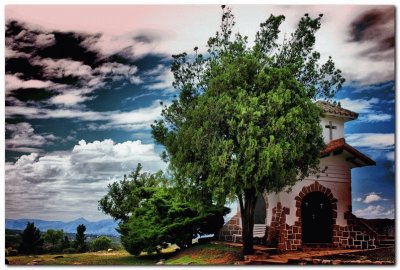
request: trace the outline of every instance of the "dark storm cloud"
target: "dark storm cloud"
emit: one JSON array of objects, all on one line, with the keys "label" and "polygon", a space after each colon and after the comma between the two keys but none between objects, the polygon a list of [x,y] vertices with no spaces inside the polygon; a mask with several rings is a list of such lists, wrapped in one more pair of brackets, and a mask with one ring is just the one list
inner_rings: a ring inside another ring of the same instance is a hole
[{"label": "dark storm cloud", "polygon": [[6,74],[18,74],[21,79],[29,80],[30,79],[41,79],[43,78],[42,71],[42,67],[38,65],[32,64],[28,58],[17,56],[19,57],[6,58],[5,64],[5,68]]},{"label": "dark storm cloud", "polygon": [[69,74],[62,76],[58,76],[49,72],[45,72],[44,67],[40,62],[41,59],[52,59],[56,60],[67,59],[73,61],[77,61],[93,68],[97,67],[104,62],[104,57],[98,52],[88,47],[87,44],[92,44],[101,35],[91,35],[82,33],[64,32],[60,32],[56,31],[50,32],[34,29],[26,24],[15,21],[8,21],[6,25],[5,41],[6,47],[10,52],[5,61],[6,74],[17,74],[20,79],[27,80],[35,79],[38,80],[50,80],[56,83],[67,84],[73,84],[78,82],[80,77]]},{"label": "dark storm cloud", "polygon": [[5,35],[6,39],[6,47],[18,52],[28,53],[30,57],[33,57],[60,59],[67,58],[71,60],[83,62],[83,63],[92,67],[98,67],[102,62],[102,55],[97,51],[91,49],[88,45],[92,44],[102,36],[100,34],[92,35],[83,33],[69,32],[62,32],[56,31],[48,32],[41,30],[33,29],[27,25],[16,21],[9,21],[6,25],[6,31]]},{"label": "dark storm cloud", "polygon": [[29,101],[41,101],[49,99],[57,94],[54,93],[47,90],[38,88],[20,88],[13,91],[12,92],[10,96],[11,96],[19,100],[24,102]]},{"label": "dark storm cloud", "polygon": [[374,44],[372,48],[365,51],[361,52],[361,56],[366,56],[376,60],[381,60],[387,58],[393,58],[393,54],[389,54],[383,55],[382,53],[395,49],[395,32],[394,30],[395,10],[393,6],[392,7],[380,8],[374,8],[366,11],[353,20],[349,26],[349,42],[357,42],[361,43],[370,42]]},{"label": "dark storm cloud", "polygon": [[38,55],[43,58],[48,58],[59,59],[68,58],[72,60],[79,61],[93,68],[98,67],[101,63],[101,55],[97,52],[89,49],[83,46],[83,42],[88,39],[95,39],[101,36],[97,35],[94,36],[69,32],[65,33],[61,32],[53,32],[55,40],[54,44],[50,46],[41,48],[39,47],[38,51]]},{"label": "dark storm cloud", "polygon": [[137,42],[149,44],[157,42],[162,40],[164,37],[160,32],[156,31],[155,31],[148,30],[137,33],[133,38],[133,40]]},{"label": "dark storm cloud", "polygon": [[22,105],[21,102],[36,101],[40,102],[45,101],[52,104],[74,106],[87,100],[93,95],[93,91],[111,82],[124,80],[134,84],[139,84],[142,80],[135,74],[139,71],[133,60],[135,44],[146,44],[161,38],[151,33],[147,36],[142,34],[130,39],[132,45],[126,43],[118,49],[108,52],[104,50],[102,36],[101,34],[93,34],[74,32],[48,31],[14,20],[6,21],[5,41],[6,49],[5,69],[6,77],[6,100],[7,106]]}]

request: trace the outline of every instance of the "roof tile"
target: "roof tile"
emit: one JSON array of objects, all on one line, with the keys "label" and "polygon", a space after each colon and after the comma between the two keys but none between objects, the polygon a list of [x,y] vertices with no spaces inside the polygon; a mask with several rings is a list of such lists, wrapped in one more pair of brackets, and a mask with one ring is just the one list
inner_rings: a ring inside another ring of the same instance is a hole
[{"label": "roof tile", "polygon": [[336,150],[340,150],[341,149],[345,150],[353,155],[357,158],[361,160],[367,165],[376,165],[376,162],[365,155],[350,145],[346,143],[344,138],[340,138],[340,139],[330,141],[327,145],[325,149],[321,151],[321,155],[323,156],[328,154]]},{"label": "roof tile", "polygon": [[358,113],[353,112],[349,110],[339,107],[341,106],[334,105],[328,102],[324,101],[317,101],[316,104],[328,115],[332,115],[339,116],[351,119],[355,119],[358,117]]}]

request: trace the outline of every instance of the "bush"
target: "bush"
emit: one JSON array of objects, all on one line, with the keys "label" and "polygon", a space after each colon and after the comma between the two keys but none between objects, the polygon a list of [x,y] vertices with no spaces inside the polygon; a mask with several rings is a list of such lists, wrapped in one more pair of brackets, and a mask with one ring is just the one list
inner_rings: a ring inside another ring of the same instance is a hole
[{"label": "bush", "polygon": [[110,247],[111,249],[112,240],[108,237],[104,236],[100,236],[93,241],[91,245],[91,250],[95,251],[99,251],[103,250],[107,251]]},{"label": "bush", "polygon": [[15,249],[11,247],[7,247],[9,248],[5,249],[5,256],[17,256],[18,254],[18,250]]},{"label": "bush", "polygon": [[18,250],[12,248],[8,248],[10,249],[7,249],[8,253],[8,256],[15,256],[19,255]]},{"label": "bush", "polygon": [[67,248],[63,250],[62,253],[66,254],[70,254],[77,253],[77,250],[74,248]]},{"label": "bush", "polygon": [[119,229],[121,236],[121,242],[127,251],[133,255],[138,255],[143,251],[151,253],[154,252],[159,252],[162,248],[166,248],[169,244],[176,244],[182,249],[191,245],[193,239],[200,235],[212,234],[217,232],[224,224],[223,216],[230,210],[226,208],[221,209],[215,206],[210,206],[208,211],[202,212],[197,211],[190,203],[177,200],[174,195],[169,193],[164,189],[158,189],[151,198],[143,202],[140,207],[136,209],[130,219],[125,223],[120,224]]}]

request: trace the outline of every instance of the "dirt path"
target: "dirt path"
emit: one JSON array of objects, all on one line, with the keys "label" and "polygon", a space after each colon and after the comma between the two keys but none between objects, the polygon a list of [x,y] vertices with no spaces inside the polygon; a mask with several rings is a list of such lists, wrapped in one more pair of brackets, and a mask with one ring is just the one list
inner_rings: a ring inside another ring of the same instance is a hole
[{"label": "dirt path", "polygon": [[345,249],[347,250],[340,249],[338,250],[332,250],[300,251],[296,251],[275,255],[270,255],[270,256],[267,260],[268,262],[280,264],[287,264],[290,259],[301,259],[322,256],[339,254],[357,252],[360,250],[353,250]]},{"label": "dirt path", "polygon": [[[345,249],[332,249],[330,250],[320,250],[298,251],[291,251],[280,254],[272,255],[264,256],[266,255],[252,255],[252,260],[256,261],[261,264],[287,264],[289,260],[296,259],[301,259],[315,257],[331,255],[349,253],[355,252],[359,252],[361,250]],[[255,254],[259,253],[272,253],[277,250],[274,248],[269,248],[265,246],[259,245],[254,245]],[[242,247],[242,243],[224,242],[215,241],[214,244],[218,244],[238,247]]]}]

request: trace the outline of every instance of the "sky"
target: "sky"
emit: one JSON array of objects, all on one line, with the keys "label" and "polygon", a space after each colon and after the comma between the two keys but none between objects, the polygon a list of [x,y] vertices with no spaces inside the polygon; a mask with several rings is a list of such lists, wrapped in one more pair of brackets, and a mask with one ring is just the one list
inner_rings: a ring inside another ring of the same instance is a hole
[{"label": "sky", "polygon": [[[150,124],[161,116],[160,102],[168,103],[179,93],[172,86],[173,77],[170,71],[171,55],[183,52],[191,53],[196,45],[202,51],[206,51],[206,42],[218,29],[222,10],[216,5],[159,6],[87,5],[52,6],[48,5],[6,5],[5,13],[5,218],[35,218],[67,221],[82,217],[91,220],[110,218],[98,210],[98,200],[106,194],[108,184],[121,179],[140,162],[145,171],[153,172],[166,169],[166,165],[160,158],[163,147],[154,143],[150,131]],[[359,119],[346,123],[345,136],[347,142],[376,161],[377,166],[352,169],[353,213],[360,217],[371,218],[393,218],[395,199],[394,155],[395,75],[394,71],[395,11],[394,6],[252,5],[231,5],[237,20],[235,30],[249,37],[250,45],[260,24],[271,14],[284,14],[286,19],[281,28],[281,38],[291,33],[304,13],[314,17],[323,12],[322,26],[316,36],[316,49],[325,61],[330,55],[346,79],[345,85],[335,98],[343,107],[359,113]]]}]

